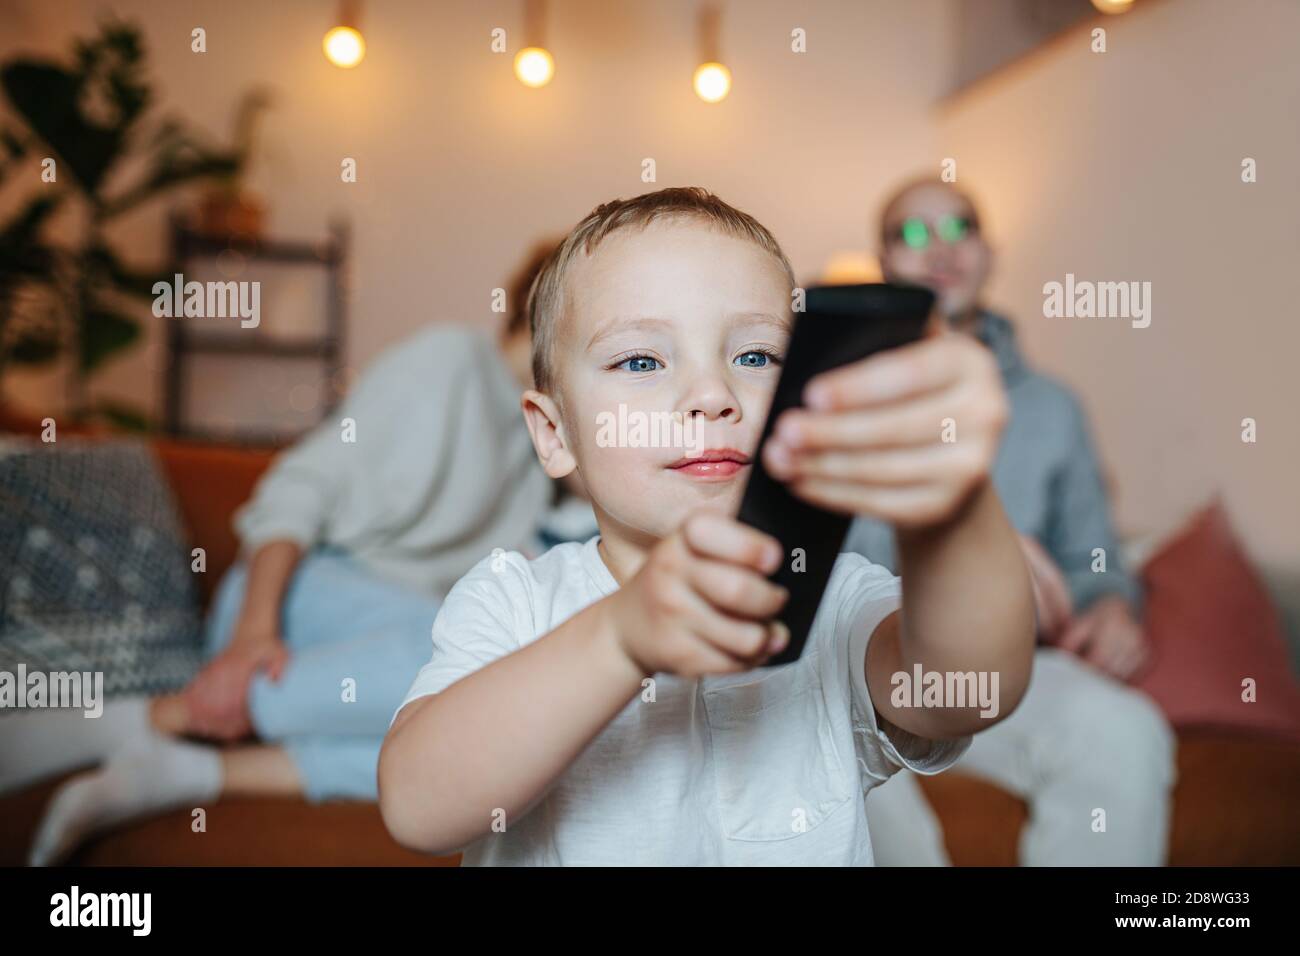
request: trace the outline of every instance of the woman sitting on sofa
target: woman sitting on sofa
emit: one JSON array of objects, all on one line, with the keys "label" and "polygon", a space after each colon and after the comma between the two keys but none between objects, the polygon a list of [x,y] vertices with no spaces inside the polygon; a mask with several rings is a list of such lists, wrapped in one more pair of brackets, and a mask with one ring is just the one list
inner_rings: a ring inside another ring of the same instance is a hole
[{"label": "woman sitting on sofa", "polygon": [[[245,560],[230,570],[217,592],[207,625],[208,664],[183,691],[159,698],[111,701],[98,721],[51,711],[0,726],[0,792],[85,763],[103,761],[101,768],[74,777],[54,792],[29,857],[37,865],[58,861],[91,833],[140,816],[235,795],[301,795],[312,801],[339,798],[375,800],[377,759],[383,735],[414,674],[429,659],[430,633],[440,599],[474,564],[497,548],[535,554],[559,540],[594,535],[594,519],[578,485],[566,497],[539,468],[519,407],[520,392],[532,384],[526,293],[551,246],[538,247],[510,290],[512,315],[499,339],[461,325],[434,324],[385,352],[362,375],[338,411],[278,458],[234,520]],[[261,742],[227,747],[212,746],[254,736]]]}]

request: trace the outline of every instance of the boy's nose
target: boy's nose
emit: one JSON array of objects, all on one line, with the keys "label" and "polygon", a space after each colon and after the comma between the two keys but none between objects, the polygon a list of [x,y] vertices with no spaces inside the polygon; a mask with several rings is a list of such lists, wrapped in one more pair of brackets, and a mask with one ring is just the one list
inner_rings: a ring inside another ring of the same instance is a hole
[{"label": "boy's nose", "polygon": [[701,376],[695,380],[683,407],[688,417],[703,417],[708,420],[717,419],[734,419],[739,417],[739,405],[735,396],[725,382],[716,376]]}]

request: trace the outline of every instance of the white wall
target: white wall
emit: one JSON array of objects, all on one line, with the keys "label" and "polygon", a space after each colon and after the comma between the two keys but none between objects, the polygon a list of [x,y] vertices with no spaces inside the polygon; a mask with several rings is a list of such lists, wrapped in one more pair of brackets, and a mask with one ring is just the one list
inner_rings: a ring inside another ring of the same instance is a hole
[{"label": "white wall", "polygon": [[[557,79],[543,91],[526,91],[511,76],[509,57],[489,53],[489,30],[521,27],[519,2],[366,2],[367,61],[353,72],[327,65],[319,48],[335,4],[319,2],[0,0],[0,58],[18,49],[59,53],[108,6],[144,22],[165,108],[224,138],[242,91],[266,83],[279,93],[265,145],[270,157],[253,178],[271,204],[275,234],[321,236],[331,212],[351,216],[357,244],[349,362],[356,366],[425,321],[493,322],[488,299],[535,237],[564,230],[599,202],[652,188],[639,181],[641,159],[656,159],[660,185],[699,183],[772,226],[802,277],[815,277],[834,251],[862,246],[883,194],[901,177],[954,155],[961,179],[981,198],[1002,253],[992,299],[1018,320],[1029,356],[1079,389],[1119,486],[1119,521],[1128,530],[1160,529],[1220,486],[1256,555],[1300,563],[1300,512],[1294,491],[1300,459],[1295,363],[1300,337],[1289,296],[1296,269],[1300,5],[1293,0],[1140,0],[1133,13],[1097,20],[1109,30],[1109,53],[1089,53],[1087,29],[1077,30],[935,111],[932,104],[947,85],[960,0],[892,2],[729,2],[721,40],[737,85],[721,107],[698,102],[688,86],[696,55],[693,0],[653,3],[554,0],[548,41],[558,60]],[[1114,320],[1043,320],[1041,285],[1068,272],[1091,279],[1152,281],[1154,320],[1144,331]],[[158,388],[156,362],[143,349],[115,364],[99,381],[106,392],[151,404]],[[142,259],[162,253],[164,209],[156,206],[124,225],[123,237]],[[18,377],[7,387],[22,400],[48,405],[58,401],[47,377]],[[1260,182],[1243,186],[1237,173],[1243,155],[1259,160]],[[1259,419],[1259,443],[1242,445],[1238,425],[1246,415]],[[808,30],[808,54],[789,53],[789,32],[798,25]],[[341,157],[359,160],[360,182],[339,182]],[[209,53],[190,53],[189,30],[207,28]],[[265,380],[227,381],[262,402]]]},{"label": "white wall", "polygon": [[[122,0],[110,7],[145,24],[152,62],[167,108],[221,137],[228,136],[238,95],[255,84],[270,84],[279,94],[265,146],[272,156],[253,178],[272,202],[271,229],[278,234],[322,236],[330,212],[345,212],[354,222],[356,295],[352,310],[350,362],[356,366],[427,320],[495,322],[489,299],[537,237],[565,231],[600,202],[657,188],[640,181],[642,158],[656,159],[659,185],[703,184],[773,228],[801,275],[816,275],[834,250],[866,244],[868,215],[896,170],[914,167],[934,152],[935,130],[927,109],[943,88],[948,11],[941,0],[897,4],[840,0],[794,5],[776,0],[730,2],[721,27],[722,55],[734,73],[734,92],[721,106],[696,99],[689,82],[697,60],[695,0],[648,3],[563,0],[551,3],[548,44],[557,58],[557,77],[547,89],[527,90],[514,79],[510,65],[522,24],[522,3],[377,0],[363,4],[368,57],[355,71],[342,71],[326,63],[319,45],[336,5],[330,2],[223,0],[164,3]],[[0,30],[0,58],[19,48],[61,53],[72,32],[85,33],[106,5],[75,0],[0,0],[11,29]],[[155,396],[157,376],[143,350],[119,363],[102,377],[102,389],[147,401]],[[162,252],[164,209],[154,207],[126,227],[141,256]],[[510,33],[510,55],[490,53],[490,31],[500,25]],[[53,402],[51,391],[28,379],[10,390]],[[359,182],[340,183],[340,159],[357,158]],[[207,29],[207,54],[189,51],[193,26]],[[807,30],[808,53],[790,52],[790,31]]]},{"label": "white wall", "polygon": [[[1119,518],[1127,529],[1161,529],[1219,487],[1255,555],[1300,565],[1300,440],[1297,362],[1300,348],[1294,290],[1300,253],[1300,55],[1300,5],[1293,0],[1141,0],[1131,13],[1100,18],[948,103],[938,114],[943,154],[957,158],[959,179],[981,198],[1002,253],[991,299],[1016,319],[1029,355],[1081,391],[1119,489]],[[1146,330],[1115,319],[1044,319],[1042,286],[1071,272],[1081,279],[1151,281],[1154,319]],[[1242,444],[1240,423],[1245,416],[1258,419],[1258,443]],[[1090,53],[1090,28],[1106,27],[1108,52]],[[1242,157],[1258,160],[1258,183],[1241,183]]]}]

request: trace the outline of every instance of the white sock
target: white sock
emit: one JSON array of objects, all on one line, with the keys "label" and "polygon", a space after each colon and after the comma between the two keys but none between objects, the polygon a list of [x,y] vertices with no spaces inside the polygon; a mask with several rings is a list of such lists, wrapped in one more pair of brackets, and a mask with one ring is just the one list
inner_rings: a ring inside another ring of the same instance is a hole
[{"label": "white sock", "polygon": [[23,788],[44,778],[57,775],[77,767],[99,763],[128,744],[142,740],[152,733],[149,721],[150,697],[117,698],[104,703],[101,717],[87,718],[80,709],[46,709],[11,713],[0,716],[0,795]]},{"label": "white sock", "polygon": [[222,770],[220,751],[214,747],[181,742],[155,733],[144,745],[122,751],[111,758],[101,769],[82,774],[61,785],[51,798],[29,854],[29,865],[46,866],[58,862],[89,836],[135,818],[155,814],[179,807],[214,801],[221,794]]}]

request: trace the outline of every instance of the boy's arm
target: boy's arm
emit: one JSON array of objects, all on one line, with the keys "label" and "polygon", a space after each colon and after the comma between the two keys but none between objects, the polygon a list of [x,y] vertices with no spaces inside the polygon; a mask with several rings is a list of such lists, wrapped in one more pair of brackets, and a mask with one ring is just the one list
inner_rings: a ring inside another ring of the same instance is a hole
[{"label": "boy's arm", "polygon": [[[1017,706],[1029,681],[1034,647],[1034,609],[1032,592],[1018,539],[992,486],[986,478],[954,516],[937,526],[896,530],[903,592],[903,612],[890,615],[878,626],[868,645],[865,676],[875,708],[887,721],[907,731],[930,738],[959,737],[986,729]],[[980,718],[978,705],[961,708],[901,708],[891,705],[892,675],[901,672],[911,675],[917,662],[925,672],[998,672],[998,717]]]},{"label": "boy's arm", "polygon": [[[802,499],[842,513],[871,516],[895,525],[904,609],[876,626],[865,655],[864,678],[878,713],[900,729],[933,738],[965,736],[990,725],[976,707],[937,709],[896,708],[890,703],[891,677],[919,665],[929,673],[997,672],[1001,716],[1017,706],[1029,679],[1034,642],[1034,608],[1030,579],[1018,539],[992,487],[990,472],[1010,413],[1000,372],[992,353],[972,338],[949,330],[936,318],[926,339],[821,373],[804,388],[805,408],[785,410],[763,452],[765,467]],[[945,432],[959,420],[963,424],[960,444]]]},{"label": "boy's arm", "polygon": [[428,853],[451,853],[486,834],[503,811],[507,828],[522,817],[579,754],[640,690],[644,675],[619,646],[611,616],[612,602],[606,599],[593,604],[540,639],[477,670],[437,694],[412,701],[397,715],[381,750],[378,769],[380,810],[387,828],[401,844]]},{"label": "boy's arm", "polygon": [[[410,703],[396,717],[379,756],[379,805],[389,831],[404,845],[429,852],[449,852],[487,834],[503,811],[507,827],[528,812],[567,767],[640,691],[643,679],[667,671],[686,678],[748,670],[783,649],[789,631],[770,621],[789,595],[767,579],[782,559],[776,539],[704,508],[652,548],[632,580],[537,640],[477,668],[432,696]],[[475,589],[463,581],[450,594],[434,626],[461,637],[469,636],[449,610],[471,600]],[[490,646],[509,625],[505,620],[492,623],[491,597],[480,621]],[[470,651],[471,657],[501,649],[499,641],[491,650]]]}]

